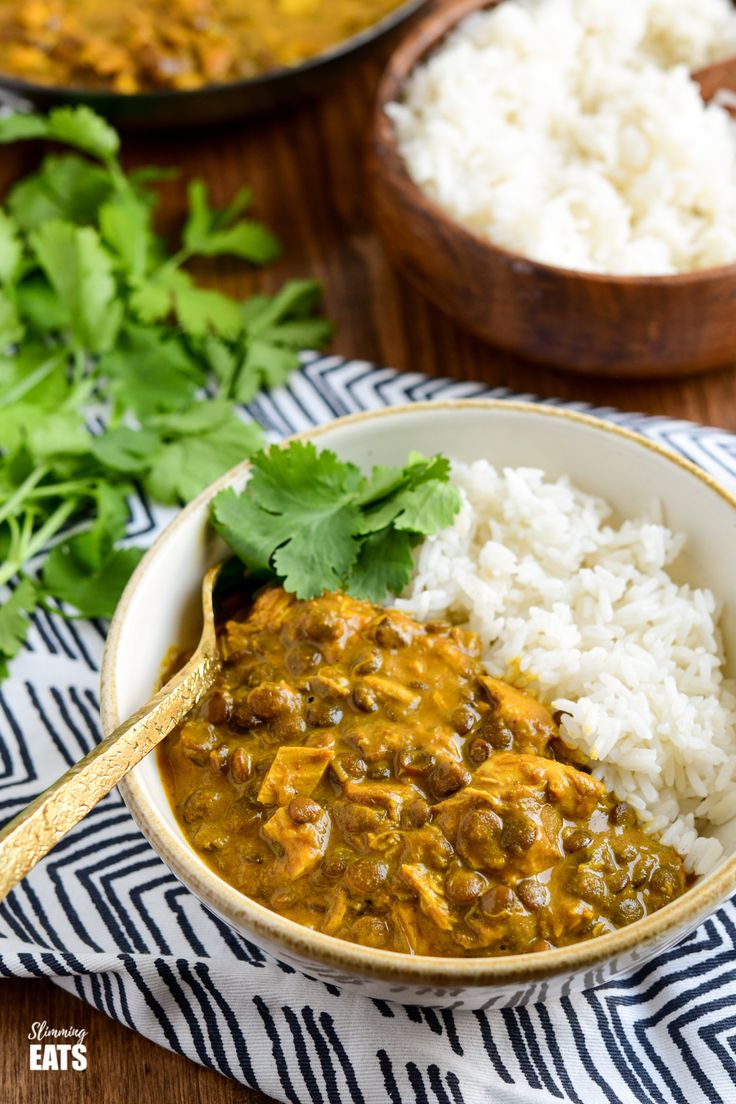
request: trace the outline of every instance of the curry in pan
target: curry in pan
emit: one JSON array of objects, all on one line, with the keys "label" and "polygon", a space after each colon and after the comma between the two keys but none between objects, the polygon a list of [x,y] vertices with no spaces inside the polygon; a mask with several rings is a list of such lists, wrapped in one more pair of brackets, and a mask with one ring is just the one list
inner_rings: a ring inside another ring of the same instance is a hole
[{"label": "curry in pan", "polygon": [[556,721],[543,704],[483,672],[476,635],[444,622],[418,624],[405,615],[336,593],[302,602],[274,586],[261,592],[250,609],[221,626],[220,644],[225,664],[214,691],[194,715],[167,738],[159,753],[171,804],[190,842],[221,877],[254,900],[308,927],[368,946],[424,955],[490,955],[542,950],[583,940],[631,923],[680,895],[689,883],[680,855],[646,834],[631,807],[616,800],[560,740]]},{"label": "curry in pan", "polygon": [[102,5],[94,0],[0,0],[0,72],[38,83],[57,86],[106,89],[121,93],[166,89],[187,90],[207,84],[245,80],[275,68],[295,65],[323,52],[377,22],[400,4],[400,0],[247,0],[141,0],[133,5],[111,0]]}]

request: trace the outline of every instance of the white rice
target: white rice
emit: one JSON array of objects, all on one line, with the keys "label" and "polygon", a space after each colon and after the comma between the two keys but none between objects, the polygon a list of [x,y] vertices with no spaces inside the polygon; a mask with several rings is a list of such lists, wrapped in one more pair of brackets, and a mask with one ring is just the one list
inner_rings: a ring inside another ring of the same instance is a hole
[{"label": "white rice", "polygon": [[733,685],[724,680],[715,600],[711,591],[675,583],[667,572],[684,543],[654,517],[607,524],[611,511],[604,501],[577,490],[566,478],[550,481],[537,469],[507,469],[499,473],[483,460],[469,465],[454,463],[453,474],[465,501],[453,525],[425,541],[418,552],[415,578],[396,605],[421,620],[447,616],[464,621],[480,635],[488,672],[528,689],[564,714],[561,727],[564,740],[588,755],[594,773],[617,795],[639,810],[647,827],[680,852],[695,873],[705,873],[717,863],[723,851],[720,842],[699,833],[736,815],[736,698]]},{"label": "white rice", "polygon": [[410,176],[456,220],[505,248],[540,261],[574,269],[615,274],[668,274],[736,262],[736,125],[722,106],[704,104],[689,71],[736,52],[736,12],[728,0],[505,0],[495,9],[468,17],[408,80],[403,103],[388,106]]}]

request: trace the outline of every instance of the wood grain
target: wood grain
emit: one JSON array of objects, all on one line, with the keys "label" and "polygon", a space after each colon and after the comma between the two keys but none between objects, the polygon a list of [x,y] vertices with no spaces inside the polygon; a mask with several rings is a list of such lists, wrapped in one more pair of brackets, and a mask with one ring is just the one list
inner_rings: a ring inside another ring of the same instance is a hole
[{"label": "wood grain", "polygon": [[[582,378],[528,364],[493,349],[459,329],[393,271],[372,229],[362,161],[379,69],[377,61],[361,65],[321,100],[305,101],[290,111],[225,130],[126,141],[127,164],[155,163],[181,166],[181,178],[165,186],[160,225],[173,234],[183,217],[186,179],[196,174],[207,178],[215,202],[225,202],[242,182],[253,185],[256,211],[277,230],[284,244],[284,257],[266,273],[248,273],[236,262],[200,269],[200,275],[232,292],[245,295],[256,286],[272,289],[288,276],[313,275],[324,281],[326,310],[339,326],[333,351],[402,369],[472,379],[521,391],[686,418],[736,429],[736,377],[732,369],[697,378],[639,384]],[[0,982],[0,1096],[15,1104],[122,1104],[145,1099],[168,1103],[191,1099],[201,1104],[254,1104],[266,1100],[151,1044],[45,982]],[[29,1073],[26,1033],[31,1022],[44,1019],[51,1024],[86,1026],[90,1032],[90,1069],[86,1075]],[[28,169],[39,155],[31,146],[2,150],[0,186]]]},{"label": "wood grain", "polygon": [[[291,112],[200,138],[136,141],[131,155],[136,164],[151,160],[182,166],[183,176],[204,172],[216,199],[224,202],[238,184],[247,181],[254,187],[256,211],[281,234],[285,256],[265,274],[246,275],[237,262],[199,271],[215,283],[241,293],[253,286],[275,287],[284,277],[310,273],[324,281],[326,308],[339,328],[332,348],[343,355],[359,357],[401,369],[475,379],[540,394],[680,416],[732,427],[736,426],[736,383],[731,367],[702,377],[641,382],[578,376],[527,362],[495,349],[462,330],[423,297],[391,266],[373,228],[363,162],[378,74],[377,64],[363,65],[330,96],[301,104]],[[166,185],[165,223],[173,230],[184,211],[184,182]]]},{"label": "wood grain", "polygon": [[[693,77],[700,86],[703,99],[707,102],[714,98],[720,91],[726,91],[732,94],[736,93],[736,61],[732,56],[724,60],[705,67],[693,73]],[[736,113],[736,109],[733,104],[727,103],[727,108],[732,114]]]},{"label": "wood grain", "polygon": [[[72,995],[43,980],[29,982],[4,980],[0,984],[0,1037],[2,1044],[0,1063],[0,1098],[4,1104],[140,1104],[147,1101],[162,1104],[269,1104],[269,1099],[163,1049],[95,1011]],[[28,1033],[32,1024],[44,1020],[50,1025],[83,1028],[89,1032],[86,1040],[88,1067],[85,1071],[30,1071]]]}]

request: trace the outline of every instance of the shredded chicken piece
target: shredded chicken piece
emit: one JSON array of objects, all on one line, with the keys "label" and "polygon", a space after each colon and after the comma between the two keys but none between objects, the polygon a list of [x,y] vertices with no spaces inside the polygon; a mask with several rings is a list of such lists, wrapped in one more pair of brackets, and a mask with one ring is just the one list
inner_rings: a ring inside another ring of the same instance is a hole
[{"label": "shredded chicken piece", "polygon": [[295,879],[310,872],[319,862],[326,850],[330,832],[330,818],[323,809],[315,822],[295,823],[290,816],[286,808],[279,808],[263,827],[263,833],[270,840],[280,845],[285,853],[275,862],[279,872],[289,879]]},{"label": "shredded chicken piece", "polygon": [[338,886],[333,897],[323,921],[321,928],[322,931],[329,934],[336,930],[342,924],[345,919],[348,907],[349,899],[346,890]]},{"label": "shredded chicken piece", "polygon": [[442,882],[439,876],[422,864],[403,864],[401,868],[401,874],[408,884],[418,893],[422,910],[441,930],[447,930],[451,928],[452,922],[449,909],[441,888]]},{"label": "shredded chicken piece", "polygon": [[304,746],[282,746],[278,751],[262,783],[257,798],[259,802],[269,805],[275,804],[285,805],[297,794],[308,796],[314,791],[334,754],[329,748]]},{"label": "shredded chicken piece", "polygon": [[604,784],[597,779],[564,763],[534,755],[523,755],[507,752],[494,755],[479,766],[473,777],[472,787],[490,792],[511,791],[518,797],[534,797],[554,803],[564,815],[576,817],[589,816],[606,791]]},{"label": "shredded chicken piece", "polygon": [[515,687],[483,673],[478,679],[492,705],[500,717],[517,737],[526,737],[529,750],[543,751],[549,741],[558,735],[558,728],[550,711],[546,706]]},{"label": "shredded chicken piece", "polygon": [[398,823],[401,814],[401,810],[404,804],[421,796],[417,789],[409,784],[397,782],[377,782],[347,782],[343,788],[346,797],[355,803],[385,809],[388,816],[394,823]]}]

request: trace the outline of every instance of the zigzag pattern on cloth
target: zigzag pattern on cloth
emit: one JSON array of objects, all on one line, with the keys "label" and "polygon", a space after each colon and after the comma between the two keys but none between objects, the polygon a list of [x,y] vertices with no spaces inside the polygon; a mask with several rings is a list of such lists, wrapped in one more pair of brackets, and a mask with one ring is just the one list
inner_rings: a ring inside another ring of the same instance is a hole
[{"label": "zigzag pattern on cloth", "polygon": [[[403,1007],[361,997],[296,973],[229,929],[175,879],[135,827],[117,791],[110,794],[0,906],[0,976],[49,977],[105,1013],[156,1042],[280,1100],[301,1104],[389,1101],[393,1104],[512,1104],[559,1101],[571,1104],[690,1104],[736,1101],[736,902],[730,901],[682,943],[632,974],[584,994],[533,1005],[471,1013]],[[98,681],[105,626],[99,622],[72,622],[44,611],[35,616],[25,651],[0,691],[0,822],[10,818],[99,738]],[[433,379],[333,357],[309,357],[287,387],[261,397],[249,408],[275,439],[344,414],[417,400],[483,397],[536,399],[470,382]],[[736,437],[726,432],[662,418],[563,404],[607,418],[663,443],[736,488]],[[148,544],[172,514],[135,497],[128,539]]]}]

